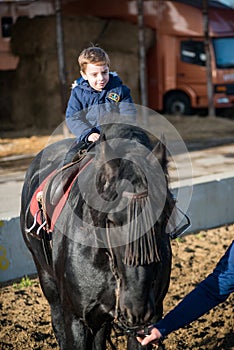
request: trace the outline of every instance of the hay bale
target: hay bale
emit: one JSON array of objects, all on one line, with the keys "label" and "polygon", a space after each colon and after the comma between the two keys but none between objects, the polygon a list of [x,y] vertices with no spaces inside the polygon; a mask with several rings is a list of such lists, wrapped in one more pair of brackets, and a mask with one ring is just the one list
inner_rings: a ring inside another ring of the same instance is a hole
[{"label": "hay bale", "polygon": [[30,127],[35,126],[39,128],[43,128],[55,126],[61,121],[61,104],[59,92],[59,86],[57,68],[57,57],[54,55],[41,55],[34,58],[32,66],[32,57],[28,56],[21,60],[16,72],[16,76],[13,91],[13,97],[12,102],[13,108],[13,118],[17,126],[22,129],[26,127]]},{"label": "hay bale", "polygon": [[12,70],[8,71],[1,70],[0,73],[0,107],[1,105],[0,112],[0,116],[1,124],[0,129],[1,131],[6,130],[10,130],[14,128],[14,124],[13,123],[11,114],[12,108],[12,90],[14,86],[15,80],[15,71]]},{"label": "hay bale", "polygon": [[97,43],[97,39],[104,30],[105,22],[104,20],[96,17],[88,16],[79,16],[73,17],[69,16],[63,18],[64,37],[64,45],[67,51],[68,50],[72,49],[76,50],[76,56],[85,48],[89,46],[93,43],[95,44]]},{"label": "hay bale", "polygon": [[[100,36],[97,43],[108,51],[118,51],[124,53],[130,53],[138,55],[138,25],[122,20],[108,19],[104,21],[106,24],[103,31]],[[153,31],[149,28],[145,28],[145,46],[147,51],[153,44],[154,38]]]},{"label": "hay bale", "polygon": [[112,71],[116,71],[120,77],[123,83],[124,84],[128,86],[130,88],[132,97],[135,103],[139,103],[139,65],[138,56],[133,53],[125,53],[117,51],[110,51],[109,54],[111,62],[111,69]]},{"label": "hay bale", "polygon": [[[38,16],[33,18],[20,17],[17,21],[13,28],[11,43],[12,53],[21,57],[27,55],[35,55],[46,52],[56,52],[57,48],[56,39],[56,20],[55,16]],[[104,21],[95,17],[87,16],[69,17],[63,17],[64,41],[64,47],[67,49],[77,49],[77,54],[84,48],[90,45],[91,42],[95,42],[100,33],[103,31]]]},{"label": "hay bale", "polygon": [[30,56],[37,55],[43,52],[53,51],[56,52],[56,33],[55,16],[49,16],[45,17],[43,16],[39,16],[31,19],[26,17],[19,17],[16,23],[13,27],[13,31],[11,41],[11,46],[12,52],[16,55],[21,57],[29,55]]}]

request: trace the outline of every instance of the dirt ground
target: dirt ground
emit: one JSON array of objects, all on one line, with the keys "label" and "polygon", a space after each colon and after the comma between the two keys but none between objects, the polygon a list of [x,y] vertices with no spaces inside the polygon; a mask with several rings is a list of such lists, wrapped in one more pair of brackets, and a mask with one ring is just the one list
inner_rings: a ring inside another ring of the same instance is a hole
[{"label": "dirt ground", "polygon": [[[0,291],[1,302],[0,306],[1,312],[0,349],[5,350],[11,349],[18,350],[36,350],[59,349],[51,328],[49,305],[43,295],[39,285],[38,279],[33,279],[29,286],[22,287],[18,284],[10,285],[2,287]],[[181,239],[172,242],[173,254],[173,263],[170,287],[164,303],[164,311],[167,312],[177,304],[181,299],[186,294],[213,269],[219,259],[231,242],[234,236],[234,225],[224,227],[200,232],[193,235],[192,234],[186,235]],[[224,304],[218,306],[202,317],[185,328],[170,334],[164,342],[166,349],[175,350],[229,350],[234,349],[234,316],[233,312],[234,298],[233,293]],[[124,344],[124,339],[121,339],[117,349],[122,350],[126,348]]]},{"label": "dirt ground", "polygon": [[[174,126],[190,149],[195,149],[230,143],[234,141],[234,110],[233,112],[233,118],[210,117],[188,116],[190,117],[176,116],[167,116],[167,120]],[[30,129],[23,132],[5,132],[0,130],[0,161],[2,157],[4,157],[34,154],[38,152],[48,144],[63,138],[62,134],[53,135],[53,130],[42,130]],[[157,126],[157,119],[150,116],[149,121],[149,125],[153,133]]]},{"label": "dirt ground", "polygon": [[[37,278],[35,278],[23,284],[10,284],[0,288],[0,349],[29,350],[33,349],[37,350],[58,349],[56,341],[51,328],[49,305],[43,295]],[[172,242],[173,254],[173,263],[171,281],[169,291],[165,299],[164,308],[165,313],[175,306],[190,290],[212,270],[217,262],[231,242],[234,236],[234,224],[193,234],[186,235],[181,239]],[[166,349],[177,350],[229,350],[234,349],[234,316],[233,311],[234,295],[231,295],[226,302],[211,311],[184,329],[172,333],[164,342]],[[169,119],[177,129],[186,143],[194,148],[200,148],[234,142],[234,119],[212,118],[204,118],[195,116],[188,119],[183,117],[170,117]],[[26,130],[24,135],[0,132],[0,168],[14,171],[26,169],[30,157],[26,157],[40,151],[47,143],[49,139],[48,132],[42,132]],[[10,158],[17,155],[23,158],[17,163]],[[126,349],[123,340],[119,343],[118,350]],[[53,141],[60,139],[61,135],[53,136]]]}]

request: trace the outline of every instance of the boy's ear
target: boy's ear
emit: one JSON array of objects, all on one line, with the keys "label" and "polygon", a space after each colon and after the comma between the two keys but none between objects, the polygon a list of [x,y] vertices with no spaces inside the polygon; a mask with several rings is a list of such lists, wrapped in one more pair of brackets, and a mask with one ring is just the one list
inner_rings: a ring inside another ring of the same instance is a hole
[{"label": "boy's ear", "polygon": [[80,73],[83,78],[83,79],[87,80],[87,78],[86,74],[82,71],[80,71]]}]

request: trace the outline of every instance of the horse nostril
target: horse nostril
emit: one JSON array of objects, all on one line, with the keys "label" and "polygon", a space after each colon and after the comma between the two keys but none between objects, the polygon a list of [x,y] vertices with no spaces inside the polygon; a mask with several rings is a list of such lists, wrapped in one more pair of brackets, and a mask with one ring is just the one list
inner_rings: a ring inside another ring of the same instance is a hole
[{"label": "horse nostril", "polygon": [[139,325],[137,326],[147,323],[151,319],[153,315],[153,311],[150,309],[145,310],[135,309],[135,310],[125,307],[122,313],[123,320],[122,318],[122,320],[126,325],[131,327],[134,326]]}]

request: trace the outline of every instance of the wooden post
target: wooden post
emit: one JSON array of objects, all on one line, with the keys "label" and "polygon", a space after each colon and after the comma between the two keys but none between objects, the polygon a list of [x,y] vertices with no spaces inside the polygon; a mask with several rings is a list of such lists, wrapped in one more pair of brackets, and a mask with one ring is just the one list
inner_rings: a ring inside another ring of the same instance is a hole
[{"label": "wooden post", "polygon": [[208,7],[208,0],[203,0],[203,16],[204,36],[204,41],[206,60],[207,81],[207,87],[208,107],[208,116],[215,116],[214,100],[213,95],[212,71],[211,61],[210,46],[209,26]]},{"label": "wooden post", "polygon": [[[64,49],[64,44],[63,29],[61,11],[61,0],[55,0],[56,25],[56,32],[57,52],[58,66],[59,76],[60,90],[61,102],[63,119],[61,120],[64,121],[65,119],[65,115],[67,104],[67,83],[65,66]],[[67,128],[66,127],[64,123],[63,132],[65,137],[67,136],[68,132]]]},{"label": "wooden post", "polygon": [[[146,60],[145,45],[144,24],[144,0],[137,0],[138,18],[138,32],[139,54],[139,60],[140,82],[140,87],[141,103],[143,106],[147,106],[148,104],[147,80],[146,75]],[[147,110],[143,108],[143,116],[142,114],[143,122],[146,126],[147,124],[147,116],[145,112]]]}]

